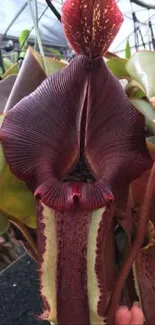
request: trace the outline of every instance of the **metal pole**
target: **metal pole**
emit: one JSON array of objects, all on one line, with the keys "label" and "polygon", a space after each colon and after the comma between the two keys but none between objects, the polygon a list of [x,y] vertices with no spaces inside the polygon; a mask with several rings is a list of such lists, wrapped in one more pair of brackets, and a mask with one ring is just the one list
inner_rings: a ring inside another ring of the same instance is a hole
[{"label": "metal pole", "polygon": [[148,2],[148,0],[133,0],[130,2],[132,2],[138,5],[148,9],[155,9],[155,4],[153,0]]},{"label": "metal pole", "polygon": [[2,68],[2,72],[5,73],[5,71],[3,61],[2,52],[0,47],[0,67]]},{"label": "metal pole", "polygon": [[57,18],[61,23],[61,15],[60,14],[51,2],[50,0],[45,0],[47,4],[53,13]]}]

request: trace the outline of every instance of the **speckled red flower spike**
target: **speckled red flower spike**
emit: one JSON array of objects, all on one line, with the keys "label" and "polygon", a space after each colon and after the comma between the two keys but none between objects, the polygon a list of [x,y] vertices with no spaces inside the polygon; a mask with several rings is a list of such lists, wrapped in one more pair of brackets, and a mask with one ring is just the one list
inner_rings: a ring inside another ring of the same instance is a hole
[{"label": "speckled red flower spike", "polygon": [[67,0],[63,7],[63,12],[62,21],[67,38],[73,48],[77,54],[83,53],[91,57],[103,56],[107,51],[109,47],[114,39],[123,21],[123,17],[121,12],[120,12],[115,0]]},{"label": "speckled red flower spike", "polygon": [[104,62],[102,56],[107,50],[110,44],[117,33],[123,18],[114,0],[68,0],[63,7],[62,23],[68,39],[73,48],[78,54],[67,67],[49,77],[30,95],[19,102],[5,117],[0,133],[0,137],[7,160],[13,173],[19,178],[24,180],[36,197],[38,212],[38,241],[40,253],[40,271],[41,293],[44,303],[45,311],[41,317],[61,325],[86,325],[103,324],[105,320],[105,313],[117,276],[117,271],[115,265],[115,248],[113,226],[114,211],[117,198],[130,182],[152,166],[152,161],[145,145],[144,128],[144,119],[131,105],[119,82],[111,73]]}]

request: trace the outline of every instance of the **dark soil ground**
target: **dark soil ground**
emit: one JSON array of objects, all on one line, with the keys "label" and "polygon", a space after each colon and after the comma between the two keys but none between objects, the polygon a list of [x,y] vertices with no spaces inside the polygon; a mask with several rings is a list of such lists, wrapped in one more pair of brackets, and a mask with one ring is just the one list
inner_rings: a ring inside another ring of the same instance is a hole
[{"label": "dark soil ground", "polygon": [[39,296],[38,275],[37,268],[37,264],[25,253],[17,259],[15,262],[3,270],[0,274],[0,325],[49,325],[49,322],[43,322],[37,319],[35,315],[39,315],[42,311],[42,305],[41,300]]}]

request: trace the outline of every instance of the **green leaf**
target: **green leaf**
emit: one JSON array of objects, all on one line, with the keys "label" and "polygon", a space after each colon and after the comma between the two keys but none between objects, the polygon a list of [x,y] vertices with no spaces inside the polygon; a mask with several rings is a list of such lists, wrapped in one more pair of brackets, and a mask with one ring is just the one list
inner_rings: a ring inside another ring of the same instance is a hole
[{"label": "green leaf", "polygon": [[141,90],[139,83],[134,80],[132,80],[129,82],[128,83],[125,88],[125,91],[128,97],[130,98],[134,98],[139,99],[144,98],[146,97],[145,93]]},{"label": "green leaf", "polygon": [[20,49],[23,50],[24,49],[25,50],[27,48],[28,44],[28,39],[30,32],[30,31],[26,29],[22,31],[19,37],[19,39]]},{"label": "green leaf", "polygon": [[13,64],[10,59],[9,59],[5,57],[3,59],[3,63],[5,71],[10,69],[11,68]]},{"label": "green leaf", "polygon": [[105,53],[105,57],[106,59],[119,58],[119,56],[115,53],[113,53],[108,51]]},{"label": "green leaf", "polygon": [[130,99],[131,103],[135,106],[135,108],[143,114],[145,118],[146,127],[149,132],[153,135],[155,135],[155,111],[152,107],[152,106],[148,101],[144,100],[134,99]]},{"label": "green leaf", "polygon": [[18,64],[13,64],[2,76],[3,80],[4,79],[9,76],[11,75],[18,74],[19,70],[19,68]]},{"label": "green leaf", "polygon": [[28,46],[28,39],[30,32],[30,31],[26,29],[22,31],[19,37],[19,42],[21,51],[19,55],[20,58],[24,58],[26,53],[26,50]]},{"label": "green leaf", "polygon": [[0,214],[0,236],[4,234],[5,234],[9,227],[9,222],[7,216],[3,215],[1,211]]},{"label": "green leaf", "polygon": [[54,56],[59,58],[60,59],[64,59],[64,57],[61,53],[59,49],[52,48],[48,48],[44,46],[44,48],[43,46],[44,50],[49,52]]},{"label": "green leaf", "polygon": [[126,70],[126,65],[127,61],[126,59],[118,58],[113,58],[111,59],[106,63],[109,68],[117,78],[122,79],[129,79],[129,75],[127,71]]},{"label": "green leaf", "polygon": [[140,99],[145,97],[145,95],[143,91],[139,89],[136,93],[135,96],[136,99]]},{"label": "green leaf", "polygon": [[138,52],[131,57],[126,64],[126,68],[131,78],[139,83],[140,86],[142,91],[144,91],[145,95],[147,96],[149,100],[153,97],[155,97],[155,85],[154,81],[155,71],[155,52],[148,51],[144,50],[146,51],[142,51]]},{"label": "green leaf", "polygon": [[[65,67],[66,67],[67,64],[64,63],[54,58],[46,57],[45,57],[47,69],[48,71],[48,75],[50,75],[59,70]],[[33,54],[34,56],[37,60],[41,66],[43,68],[44,68],[43,66],[42,59],[41,55],[37,52],[36,53],[33,49]]]},{"label": "green leaf", "polygon": [[[10,170],[9,165],[8,165],[3,152],[2,146],[0,144],[0,194],[1,192],[0,199],[0,209],[9,215],[14,216],[24,223],[30,227],[35,228],[36,226],[36,212],[35,201],[33,195],[24,182],[21,181],[17,178],[14,175]],[[2,114],[0,117],[0,124],[2,124],[4,117]]]},{"label": "green leaf", "polygon": [[125,52],[125,55],[126,59],[130,59],[131,57],[131,50],[129,40],[127,40]]}]

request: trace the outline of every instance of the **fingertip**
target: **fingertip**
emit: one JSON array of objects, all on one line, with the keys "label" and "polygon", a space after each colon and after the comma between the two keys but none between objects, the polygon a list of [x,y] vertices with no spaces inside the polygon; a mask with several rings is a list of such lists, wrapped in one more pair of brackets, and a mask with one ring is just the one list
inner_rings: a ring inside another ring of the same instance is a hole
[{"label": "fingertip", "polygon": [[138,325],[143,325],[144,321],[144,316],[141,308],[140,307],[140,306],[134,304],[132,308],[131,309],[131,323],[129,324],[133,325],[131,324]]},{"label": "fingertip", "polygon": [[128,308],[129,307],[124,306],[120,306],[117,311],[116,313],[115,322],[116,325],[125,325],[130,324],[131,318],[131,314]]}]

